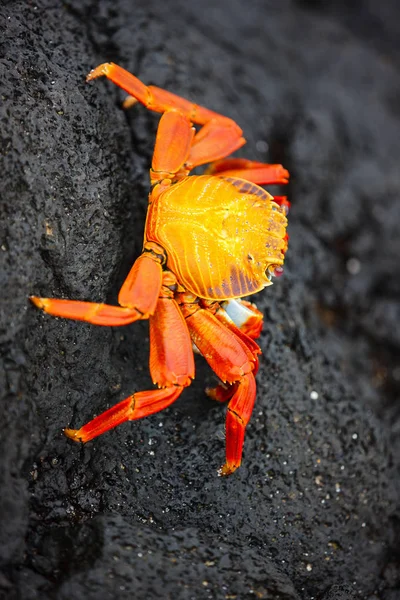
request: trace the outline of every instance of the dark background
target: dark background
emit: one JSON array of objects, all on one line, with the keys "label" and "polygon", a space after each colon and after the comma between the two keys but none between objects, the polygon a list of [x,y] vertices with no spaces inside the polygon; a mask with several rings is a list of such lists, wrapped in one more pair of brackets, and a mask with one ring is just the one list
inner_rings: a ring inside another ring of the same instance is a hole
[{"label": "dark background", "polygon": [[[1,5],[1,385],[0,597],[7,599],[253,599],[394,600],[400,597],[398,485],[400,350],[399,136],[400,132],[400,10],[398,2],[248,1],[69,1],[8,2]],[[148,189],[148,174],[158,117],[142,107],[121,111],[122,92],[104,80],[85,85],[85,74],[98,63],[113,60],[148,82],[157,84],[238,120],[249,143],[239,154],[255,160],[283,163],[291,172],[290,244],[284,277],[254,299],[265,314],[257,403],[247,434],[243,466],[229,479],[218,478],[217,470],[224,460],[224,407],[209,401],[202,390],[215,379],[200,359],[195,382],[169,410],[142,421],[127,423],[83,447],[64,438],[62,428],[81,424],[134,391],[149,388],[147,323],[121,328],[104,328],[46,317],[27,302],[30,294],[115,302],[118,288],[141,248]]]}]

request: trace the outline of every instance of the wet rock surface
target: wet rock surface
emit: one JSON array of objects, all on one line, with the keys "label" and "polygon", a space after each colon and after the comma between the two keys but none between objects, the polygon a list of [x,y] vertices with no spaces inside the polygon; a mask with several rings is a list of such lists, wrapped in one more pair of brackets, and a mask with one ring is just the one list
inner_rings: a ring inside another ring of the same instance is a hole
[{"label": "wet rock surface", "polygon": [[[251,2],[245,10],[238,0],[227,3],[142,2],[14,2],[0,8],[5,25],[3,39],[1,128],[2,193],[1,246],[1,401],[0,598],[15,599],[238,598],[350,600],[394,600],[400,593],[398,488],[400,243],[399,106],[400,90],[397,3],[356,2],[348,11],[344,2]],[[224,408],[207,399],[203,390],[215,379],[199,359],[195,382],[169,410],[136,423],[128,423],[83,446],[68,441],[61,427],[78,426],[134,391],[149,388],[147,324],[143,323],[124,328],[104,328],[46,317],[27,303],[29,294],[115,302],[119,286],[141,249],[148,189],[148,172],[158,118],[141,107],[121,111],[122,92],[103,80],[85,85],[85,73],[103,61],[115,61],[148,82],[165,87],[239,121],[249,143],[238,154],[256,160],[283,163],[291,172],[290,246],[283,279],[254,298],[265,315],[256,407],[247,432],[243,465],[231,478],[221,479],[216,473],[224,458]]]}]

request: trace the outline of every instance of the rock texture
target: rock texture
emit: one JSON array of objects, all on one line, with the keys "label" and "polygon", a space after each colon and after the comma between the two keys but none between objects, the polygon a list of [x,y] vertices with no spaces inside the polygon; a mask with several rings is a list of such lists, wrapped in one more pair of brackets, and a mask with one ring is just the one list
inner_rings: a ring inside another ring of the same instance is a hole
[{"label": "rock texture", "polygon": [[[400,137],[399,10],[397,2],[348,2],[238,1],[211,2],[100,0],[19,2],[2,4],[1,113],[1,398],[0,598],[15,599],[89,600],[167,598],[178,600],[229,599],[395,600],[400,594],[398,489],[400,353],[399,141]],[[117,330],[46,317],[27,303],[30,294],[115,302],[118,288],[140,250],[147,201],[148,174],[158,117],[139,107],[123,113],[120,91],[104,80],[85,85],[85,73],[104,60],[117,62],[146,81],[169,89],[238,120],[249,143],[239,154],[257,160],[283,163],[291,172],[290,246],[284,277],[255,299],[265,314],[257,405],[247,434],[243,467],[227,480],[216,476],[224,455],[224,408],[207,400],[202,389],[214,379],[199,359],[196,380],[171,409],[142,421],[126,424],[83,447],[64,438],[61,427],[79,425],[132,392],[150,386],[147,368],[148,344],[146,323]]]}]

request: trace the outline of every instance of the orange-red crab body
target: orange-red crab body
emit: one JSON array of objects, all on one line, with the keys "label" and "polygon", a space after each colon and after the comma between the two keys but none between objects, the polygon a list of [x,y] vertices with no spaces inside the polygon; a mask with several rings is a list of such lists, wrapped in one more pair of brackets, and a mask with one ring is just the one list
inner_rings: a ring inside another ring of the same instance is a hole
[{"label": "orange-red crab body", "polygon": [[[32,297],[32,301],[47,313],[100,325],[123,325],[142,319],[150,319],[150,372],[157,389],[135,393],[77,430],[65,429],[66,436],[84,443],[121,423],[150,415],[170,405],[194,377],[193,347],[203,355],[223,384],[207,391],[209,396],[219,401],[229,401],[226,422],[226,461],[219,473],[229,475],[241,464],[245,429],[252,413],[256,392],[255,378],[260,350],[255,341],[262,327],[262,315],[254,305],[240,299],[271,285],[271,275],[280,275],[287,245],[286,218],[288,203],[285,196],[273,197],[258,184],[287,184],[288,174],[284,167],[240,159],[225,158],[245,143],[241,129],[234,121],[154,86],[147,86],[117,65],[106,63],[89,73],[88,80],[104,75],[129,93],[125,106],[140,102],[150,109],[161,113],[150,175],[152,185],[145,229],[143,252],[134,264],[119,293],[117,306],[79,301]],[[211,162],[206,175],[188,176],[193,167]],[[193,125],[201,126],[197,132]]]}]

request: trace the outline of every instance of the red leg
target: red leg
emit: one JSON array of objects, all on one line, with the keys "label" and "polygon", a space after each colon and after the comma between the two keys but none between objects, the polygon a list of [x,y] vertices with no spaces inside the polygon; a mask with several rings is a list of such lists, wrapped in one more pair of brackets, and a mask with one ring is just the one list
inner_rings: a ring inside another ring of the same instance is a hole
[{"label": "red leg", "polygon": [[[150,317],[150,358],[149,363],[151,376],[154,383],[161,387],[168,386],[188,386],[194,377],[195,369],[191,338],[184,318],[176,302],[172,297],[165,295],[159,299],[154,316]],[[165,294],[173,294],[168,290]]]},{"label": "red leg", "polygon": [[95,418],[79,429],[66,429],[65,434],[70,438],[76,441],[86,442],[128,420],[134,420],[151,415],[164,409],[174,402],[182,392],[183,388],[189,385],[194,377],[194,362],[189,333],[185,322],[176,302],[170,297],[171,293],[169,289],[165,288],[158,302],[154,316],[150,316],[150,370],[153,382],[163,388],[135,393]]},{"label": "red leg", "polygon": [[195,132],[188,118],[181,113],[176,111],[169,110],[163,114],[160,120],[158,128],[150,173],[150,177],[152,185],[163,180],[173,180],[177,178],[177,172],[184,170],[179,176],[184,176],[188,174],[188,169],[184,167],[188,157]]},{"label": "red leg", "polygon": [[85,321],[93,324],[107,326],[122,326],[133,322],[142,318],[142,314],[135,309],[123,308],[105,304],[62,299],[44,298],[32,296],[29,299],[39,308],[50,315],[69,319]]},{"label": "red leg", "polygon": [[185,176],[196,166],[224,156],[236,150],[246,142],[241,136],[241,131],[233,121],[216,119],[208,122],[194,137],[195,131],[188,117],[177,111],[169,110],[162,114],[158,128],[150,175],[152,184],[168,179],[173,180]]},{"label": "red leg", "polygon": [[225,177],[242,178],[260,185],[275,184],[288,184],[289,172],[278,164],[269,164],[237,158],[230,158],[218,161],[210,166],[207,172],[208,174],[224,176]]},{"label": "red leg", "polygon": [[[131,96],[150,110],[161,113],[171,110],[177,111],[189,118],[191,122],[201,125],[203,125],[212,120],[231,121],[229,118],[191,102],[175,94],[152,85],[147,86],[143,83],[135,76],[119,66],[113,63],[103,63],[91,71],[86,78],[88,82],[101,76],[105,76],[125,91]],[[129,104],[133,104],[130,100]]]},{"label": "red leg", "polygon": [[105,304],[63,299],[42,298],[33,296],[30,297],[31,301],[45,312],[54,316],[85,321],[95,325],[112,326],[125,325],[141,319],[147,319],[154,311],[158,298],[162,281],[162,269],[160,263],[156,256],[147,251],[137,259],[122,287],[119,296],[119,301],[122,306],[114,306]]},{"label": "red leg", "polygon": [[157,248],[149,245],[148,249],[145,245],[145,251],[135,262],[121,288],[118,297],[118,302],[122,307],[134,308],[140,311],[145,319],[154,313],[160,292],[163,275],[161,264],[163,250],[159,249],[161,254],[156,254]]},{"label": "red leg", "polygon": [[245,433],[245,429],[250,419],[254,406],[256,394],[256,385],[253,373],[247,373],[241,380],[233,396],[228,405],[226,421],[226,462],[221,469],[220,475],[228,475],[234,472],[240,466]]},{"label": "red leg", "polygon": [[[233,385],[228,390],[234,393],[229,403],[226,422],[226,462],[220,471],[220,475],[228,475],[232,473],[240,466],[246,425],[249,421],[254,404],[256,392],[256,387],[253,372],[256,361],[256,357],[246,344],[232,331],[219,321],[217,317],[207,310],[195,308],[192,304],[186,306],[183,302],[182,309],[193,341],[219,378],[223,381]],[[221,391],[221,396],[215,399],[225,399]],[[231,394],[227,393],[227,398]]]},{"label": "red leg", "polygon": [[224,307],[220,306],[216,314],[217,319],[222,323],[240,339],[247,347],[252,353],[256,362],[258,362],[257,356],[261,354],[261,350],[257,343],[253,340],[255,339],[247,333],[246,329],[250,328],[245,326],[248,324],[248,321],[240,326],[235,323],[235,322],[225,309]]},{"label": "red leg", "polygon": [[167,178],[173,179],[180,170],[179,177],[187,175],[191,169],[202,164],[221,158],[235,151],[245,143],[245,139],[241,135],[241,131],[235,123],[229,119],[215,119],[206,123],[194,137],[195,131],[188,117],[177,111],[168,110],[161,118],[158,128],[151,172],[151,180],[152,184]]},{"label": "red leg", "polygon": [[197,166],[214,161],[218,160],[234,152],[244,145],[246,141],[242,135],[242,131],[234,121],[226,118],[221,119],[219,118],[208,122],[202,128],[196,135],[187,161],[188,168],[192,169]]},{"label": "red leg", "polygon": [[168,388],[139,392],[132,395],[93,419],[79,429],[75,429],[65,428],[64,432],[66,436],[75,441],[79,441],[85,443],[93,439],[111,429],[129,420],[133,420],[148,416],[164,409],[174,402],[179,396],[183,388],[173,386]]},{"label": "red leg", "polygon": [[[222,306],[217,302],[212,302],[202,301],[203,306],[212,310],[219,321],[222,323],[242,341],[252,353],[254,358],[254,362],[253,375],[255,376],[258,371],[258,355],[261,354],[261,349],[253,339],[259,335],[254,336],[248,335],[255,332],[250,328],[251,322],[257,318],[254,311],[258,312],[258,323],[261,316],[260,330],[262,326],[262,315],[254,305],[246,302],[250,306],[252,310],[248,309],[240,300],[232,300],[225,302]],[[232,385],[220,384],[213,388],[207,388],[206,392],[209,397],[220,402],[225,402],[231,399],[235,392],[238,384],[230,384]],[[228,313],[225,308],[229,308],[236,321]]]},{"label": "red leg", "polygon": [[[204,126],[195,136],[192,147],[187,160],[187,167],[190,171],[196,166],[222,158],[230,154],[242,146],[245,142],[240,127],[231,119],[208,109],[200,106],[172,93],[155,86],[147,86],[132,74],[113,63],[104,63],[91,71],[87,77],[87,82],[103,75],[126,91],[130,96],[124,107],[132,105],[138,101],[150,110],[161,113],[177,112],[189,122]],[[176,166],[184,155],[188,136],[183,130],[186,126],[174,123],[167,129],[165,139],[160,136],[159,141],[159,148],[162,152],[157,151],[156,163],[164,162],[164,151],[165,149],[174,168],[158,168],[153,164],[153,171],[164,171],[176,173],[180,167]],[[183,132],[184,142],[180,141],[178,134]]]}]

